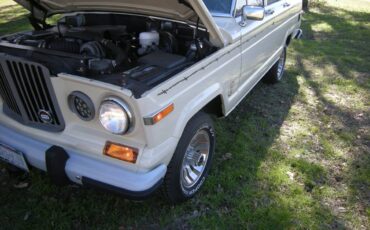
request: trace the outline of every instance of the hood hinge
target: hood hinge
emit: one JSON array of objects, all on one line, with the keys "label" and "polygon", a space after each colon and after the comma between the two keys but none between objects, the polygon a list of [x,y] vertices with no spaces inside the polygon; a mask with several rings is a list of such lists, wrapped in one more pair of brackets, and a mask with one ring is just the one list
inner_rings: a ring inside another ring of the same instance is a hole
[{"label": "hood hinge", "polygon": [[30,15],[28,16],[28,20],[35,30],[39,30],[46,29],[50,27],[46,22],[47,10],[38,3],[37,1],[33,0],[28,0],[30,7]]}]

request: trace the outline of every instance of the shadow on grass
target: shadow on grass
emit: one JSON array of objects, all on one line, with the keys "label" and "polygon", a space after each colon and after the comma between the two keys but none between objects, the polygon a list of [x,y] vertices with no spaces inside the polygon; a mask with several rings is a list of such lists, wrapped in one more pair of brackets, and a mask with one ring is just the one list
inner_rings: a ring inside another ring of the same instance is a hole
[{"label": "shadow on grass", "polygon": [[[370,86],[370,69],[368,64],[365,60],[370,60],[370,47],[368,44],[368,39],[370,36],[370,29],[368,23],[370,17],[369,13],[349,11],[325,6],[322,6],[319,12],[311,12],[305,16],[307,23],[303,24],[305,33],[305,37],[308,41],[300,43],[296,48],[297,52],[304,53],[304,59],[309,59],[318,64],[323,65],[329,63],[333,64],[342,77],[347,79],[354,80],[357,86],[368,90]],[[313,27],[323,22],[330,27],[328,31],[314,31]],[[361,79],[354,79],[353,72],[362,72]]]},{"label": "shadow on grass", "polygon": [[[325,90],[315,79],[310,71],[304,64],[304,59],[319,64],[332,64],[339,73],[341,77],[347,79],[357,87],[362,89],[366,92],[370,92],[370,67],[369,63],[370,57],[370,45],[369,41],[370,33],[369,25],[370,13],[348,11],[346,10],[322,6],[319,13],[310,12],[309,19],[310,23],[305,25],[308,32],[308,38],[316,41],[312,42],[310,41],[300,43],[297,47],[297,51],[304,53],[304,56],[298,58],[297,63],[307,82],[314,91],[327,115],[330,119],[334,119],[340,121],[342,128],[333,131],[340,134],[344,129],[354,135],[350,137],[346,136],[342,136],[343,140],[350,142],[353,147],[348,154],[352,155],[349,172],[342,173],[341,177],[345,178],[345,182],[351,188],[352,194],[349,200],[359,206],[364,215],[370,206],[370,181],[369,177],[370,173],[370,158],[369,154],[370,150],[370,139],[369,135],[370,121],[370,111],[364,111],[362,116],[358,116],[359,111],[354,111],[343,108],[324,96]],[[326,22],[333,30],[329,32],[314,32],[312,28],[315,23],[321,23]],[[369,94],[362,95],[365,105],[370,99]],[[310,50],[304,47],[309,42]],[[352,73],[361,71],[363,73],[355,75]],[[336,78],[336,76],[328,76],[328,79],[332,78]]]},{"label": "shadow on grass", "polygon": [[[327,78],[337,82],[339,77],[346,79],[349,84],[343,87],[344,90],[349,90],[352,83],[356,88],[364,90],[365,94],[361,95],[364,103],[370,100],[368,92],[370,91],[370,67],[368,63],[370,56],[370,45],[368,39],[370,36],[370,32],[367,24],[370,17],[370,13],[353,12],[341,9],[337,9],[328,7],[322,7],[319,12],[311,12],[307,19],[311,22],[304,25],[308,32],[306,36],[309,40],[300,43],[296,46],[298,52],[306,54],[297,57],[297,63],[310,88],[314,91],[315,96],[319,99],[320,109],[324,112],[327,119],[336,121],[340,124],[331,130],[340,138],[351,146],[347,156],[349,165],[349,170],[344,172],[340,172],[335,177],[338,182],[343,183],[350,188],[350,195],[346,197],[347,201],[361,213],[366,218],[370,205],[370,179],[369,181],[370,170],[369,166],[370,162],[370,140],[369,136],[370,120],[370,111],[352,110],[337,104],[337,101],[330,100],[325,96],[326,90],[321,84],[312,72],[312,66],[306,66],[304,62],[308,60],[318,66],[328,64],[332,65],[339,74],[338,76],[327,76]],[[315,24],[319,24],[325,22],[332,28],[329,32],[315,31],[313,28]],[[320,132],[325,133],[329,131],[323,127]],[[345,132],[352,135],[341,135]]]},{"label": "shadow on grass", "polygon": [[[299,86],[296,77],[298,73],[294,69],[286,72],[286,80],[275,86],[267,86],[260,83],[228,118],[218,124],[218,153],[233,153],[233,158],[225,163],[222,155],[215,163],[210,180],[211,186],[210,195],[207,199],[210,206],[216,205],[217,209],[216,214],[221,218],[225,228],[237,228],[241,227],[255,229],[283,229],[308,226],[319,227],[343,227],[342,221],[334,216],[330,210],[315,199],[310,198],[309,194],[315,186],[326,183],[326,174],[322,166],[303,160],[291,160],[291,167],[299,171],[304,178],[304,190],[300,186],[292,185],[287,179],[286,173],[289,169],[284,154],[271,148],[280,134],[280,130],[298,93]],[[306,206],[314,207],[306,213],[299,213],[295,211],[298,206]],[[274,161],[276,169],[266,168],[267,161]],[[201,221],[209,222],[209,217],[205,216]]]},{"label": "shadow on grass", "polygon": [[[370,205],[370,185],[369,180],[370,170],[368,166],[370,165],[369,149],[369,137],[363,135],[367,134],[362,132],[362,128],[370,127],[370,113],[365,111],[365,118],[362,120],[357,120],[355,112],[347,110],[335,104],[335,102],[330,101],[322,94],[324,94],[307,69],[305,68],[301,58],[297,58],[297,62],[307,82],[319,100],[320,107],[327,117],[331,120],[339,121],[340,125],[336,128],[332,128],[332,131],[345,141],[350,142],[354,149],[347,153],[350,159],[350,167],[348,172],[336,172],[335,178],[339,182],[344,183],[351,188],[351,194],[348,198],[348,201],[359,208],[362,213],[364,214]],[[342,137],[341,134],[344,131],[352,134],[350,137],[346,136]],[[329,131],[323,126],[319,132],[326,133]]]}]

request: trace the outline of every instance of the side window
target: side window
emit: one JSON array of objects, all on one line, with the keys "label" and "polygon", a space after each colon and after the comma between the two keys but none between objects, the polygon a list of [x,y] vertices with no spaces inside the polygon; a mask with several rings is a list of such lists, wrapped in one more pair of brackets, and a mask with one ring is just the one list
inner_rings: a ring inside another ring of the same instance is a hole
[{"label": "side window", "polygon": [[245,4],[246,6],[247,0],[237,0],[235,7],[235,15],[236,17],[241,15],[242,9]]},{"label": "side window", "polygon": [[233,12],[235,0],[203,0],[204,3],[207,7],[210,12],[214,15],[220,15],[227,16],[231,16],[232,12]]},{"label": "side window", "polygon": [[246,4],[250,6],[263,6],[264,5],[263,1],[264,2],[263,0],[247,0],[247,3]]},{"label": "side window", "polygon": [[281,1],[279,0],[267,0],[267,5],[270,5],[276,2]]}]

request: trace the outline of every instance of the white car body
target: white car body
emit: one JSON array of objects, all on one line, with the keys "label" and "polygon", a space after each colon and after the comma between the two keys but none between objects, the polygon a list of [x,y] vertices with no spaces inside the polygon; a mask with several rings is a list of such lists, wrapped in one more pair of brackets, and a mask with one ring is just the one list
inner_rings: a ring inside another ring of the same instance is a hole
[{"label": "white car body", "polygon": [[[273,14],[265,14],[264,20],[258,21],[248,20],[245,26],[239,25],[243,17],[232,14],[228,16],[211,16],[202,0],[190,0],[189,2],[209,32],[211,42],[219,48],[216,52],[148,91],[140,98],[136,99],[129,90],[123,88],[73,75],[62,73],[51,80],[66,126],[62,132],[52,133],[26,126],[0,112],[0,142],[23,152],[29,165],[47,171],[45,152],[52,146],[62,147],[68,153],[69,157],[65,164],[65,172],[70,180],[83,185],[83,178],[88,178],[94,181],[130,192],[139,196],[157,187],[165,175],[167,167],[188,121],[211,102],[217,102],[217,109],[226,117],[253,88],[276,62],[285,46],[294,38],[300,35],[301,0],[281,0],[265,7],[265,11],[274,10]],[[103,129],[97,116],[90,122],[81,121],[68,107],[67,95],[76,90],[82,91],[91,98],[96,107],[107,97],[113,96],[124,100],[132,110],[134,123],[132,131],[124,135],[114,135]],[[154,12],[152,7],[134,6],[135,1],[125,1],[120,6],[119,1],[99,2],[95,4],[100,6],[99,11],[110,8],[105,4],[112,3],[113,7],[121,6],[120,12],[135,13],[132,9],[141,7],[140,14],[151,14],[157,17],[167,17],[177,20],[190,20],[192,12],[185,12],[162,10],[170,14]],[[102,154],[107,140],[139,149],[138,159],[135,164],[111,158]],[[154,114],[171,104],[175,105],[173,112],[155,125],[145,125],[144,118]],[[44,1],[51,8],[64,8],[74,6],[72,1],[61,1],[60,6],[54,1]],[[240,9],[245,1],[237,0],[234,6]],[[87,7],[77,7],[70,8],[76,11],[84,11]],[[3,108],[3,101],[0,97],[0,108]],[[150,4],[150,0],[138,5]],[[87,4],[92,1],[78,1]]]}]

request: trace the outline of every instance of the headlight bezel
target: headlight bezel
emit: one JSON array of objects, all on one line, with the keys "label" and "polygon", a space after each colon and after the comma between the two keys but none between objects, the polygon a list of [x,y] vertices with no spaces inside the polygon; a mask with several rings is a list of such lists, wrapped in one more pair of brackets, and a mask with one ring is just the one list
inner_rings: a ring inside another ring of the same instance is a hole
[{"label": "headlight bezel", "polygon": [[[117,97],[112,96],[104,99],[101,103],[99,107],[98,116],[99,114],[99,121],[102,126],[104,129],[105,130],[112,134],[119,135],[123,135],[128,134],[133,130],[134,126],[134,117],[130,106],[123,100]],[[106,103],[113,103],[119,106],[127,116],[127,127],[121,132],[114,132],[105,127],[102,121],[101,116],[101,110],[103,106]]]}]

